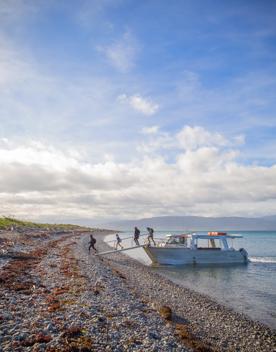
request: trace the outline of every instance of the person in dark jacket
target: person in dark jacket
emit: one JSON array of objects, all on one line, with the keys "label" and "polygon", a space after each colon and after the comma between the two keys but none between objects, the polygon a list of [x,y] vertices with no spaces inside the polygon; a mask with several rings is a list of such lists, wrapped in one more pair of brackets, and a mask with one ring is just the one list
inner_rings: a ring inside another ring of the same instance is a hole
[{"label": "person in dark jacket", "polygon": [[134,241],[137,246],[138,246],[140,245],[139,240],[140,235],[140,231],[136,226],[134,229]]},{"label": "person in dark jacket", "polygon": [[147,227],[148,235],[148,245],[152,244],[151,243],[151,240],[155,246],[156,244],[153,237],[154,232],[153,228]]},{"label": "person in dark jacket", "polygon": [[116,234],[116,240],[117,240],[115,248],[117,251],[118,247],[119,246],[122,250],[124,248],[121,244],[122,241],[118,234]]},{"label": "person in dark jacket", "polygon": [[96,253],[97,251],[96,247],[95,249],[96,240],[91,233],[90,237],[89,248],[89,252],[90,254],[90,249],[93,248]]}]

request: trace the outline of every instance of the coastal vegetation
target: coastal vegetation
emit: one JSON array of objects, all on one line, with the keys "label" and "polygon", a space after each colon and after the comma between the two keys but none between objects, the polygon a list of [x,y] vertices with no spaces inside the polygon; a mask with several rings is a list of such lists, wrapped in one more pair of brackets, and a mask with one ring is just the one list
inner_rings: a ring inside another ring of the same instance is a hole
[{"label": "coastal vegetation", "polygon": [[[23,220],[15,219],[17,218],[2,216],[4,217],[0,217],[0,230],[7,230],[11,228],[11,227],[16,228],[26,228],[56,230],[79,230],[84,229],[84,227],[76,225],[68,224],[55,224],[43,223],[39,223]],[[85,227],[85,229],[90,229],[86,227]]]}]

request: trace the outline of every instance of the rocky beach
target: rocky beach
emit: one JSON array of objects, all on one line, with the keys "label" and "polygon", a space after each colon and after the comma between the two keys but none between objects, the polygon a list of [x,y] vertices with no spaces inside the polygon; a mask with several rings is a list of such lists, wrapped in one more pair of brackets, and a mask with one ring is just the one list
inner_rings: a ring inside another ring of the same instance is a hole
[{"label": "rocky beach", "polygon": [[[219,304],[207,297],[177,285],[162,277],[147,267],[121,253],[117,253],[104,257],[96,256],[93,249],[88,253],[89,230],[82,229],[54,231],[42,230],[17,230],[13,231],[1,231],[0,239],[0,351],[123,351],[276,351],[276,332],[265,326]],[[111,231],[95,230],[93,232],[97,240],[96,246],[99,252],[110,249],[102,238]]]}]

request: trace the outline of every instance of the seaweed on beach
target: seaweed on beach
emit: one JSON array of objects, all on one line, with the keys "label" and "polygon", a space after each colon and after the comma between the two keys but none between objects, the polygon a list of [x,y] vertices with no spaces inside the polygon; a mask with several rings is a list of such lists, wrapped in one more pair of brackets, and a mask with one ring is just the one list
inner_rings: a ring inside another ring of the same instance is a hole
[{"label": "seaweed on beach", "polygon": [[218,350],[205,342],[202,341],[191,332],[189,327],[188,324],[181,324],[177,323],[176,325],[175,323],[175,332],[176,336],[180,338],[183,341],[184,345],[185,345],[192,348],[194,352],[218,352]]}]

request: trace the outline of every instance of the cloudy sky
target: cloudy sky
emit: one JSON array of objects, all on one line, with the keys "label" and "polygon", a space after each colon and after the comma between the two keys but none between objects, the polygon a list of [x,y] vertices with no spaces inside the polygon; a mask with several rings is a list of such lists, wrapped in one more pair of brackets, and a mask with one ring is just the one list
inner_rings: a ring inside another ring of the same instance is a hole
[{"label": "cloudy sky", "polygon": [[0,215],[13,215],[21,218],[43,221],[92,222],[166,215],[241,216],[260,216],[276,214],[276,3],[272,0],[233,0],[229,1],[203,0],[140,0],[0,0]]}]

